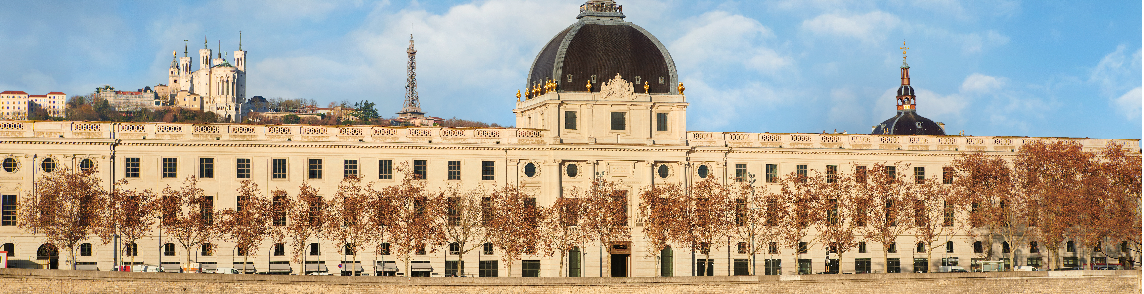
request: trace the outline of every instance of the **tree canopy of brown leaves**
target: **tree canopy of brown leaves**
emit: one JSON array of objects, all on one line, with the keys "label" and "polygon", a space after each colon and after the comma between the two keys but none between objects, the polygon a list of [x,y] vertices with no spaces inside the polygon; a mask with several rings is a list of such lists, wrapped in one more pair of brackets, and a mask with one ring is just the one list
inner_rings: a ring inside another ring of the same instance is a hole
[{"label": "tree canopy of brown leaves", "polygon": [[421,250],[435,252],[437,247],[445,243],[445,237],[439,217],[444,211],[441,198],[425,189],[425,180],[420,179],[408,169],[407,164],[397,167],[397,172],[404,175],[403,180],[397,185],[386,187],[377,193],[376,201],[384,202],[373,207],[386,209],[389,216],[383,219],[373,218],[376,220],[389,222],[384,228],[386,233],[393,242],[391,249],[404,261],[405,272],[409,272],[410,255],[416,251]]},{"label": "tree canopy of brown leaves", "polygon": [[325,222],[328,220],[326,214],[326,202],[318,194],[318,190],[304,182],[299,189],[299,193],[295,202],[287,208],[288,222],[286,227],[290,237],[293,249],[294,261],[304,263],[305,251],[312,238],[320,236],[325,226]]},{"label": "tree canopy of brown leaves", "polygon": [[521,256],[527,254],[536,254],[541,243],[542,233],[540,226],[543,212],[537,205],[534,195],[517,186],[508,185],[493,191],[490,195],[490,207],[489,211],[493,216],[487,226],[490,242],[501,250],[501,257],[511,274],[514,261],[520,260]]},{"label": "tree canopy of brown leaves", "polygon": [[174,238],[182,245],[187,253],[186,258],[186,264],[190,264],[192,254],[190,249],[215,239],[221,234],[215,218],[213,197],[205,195],[203,190],[197,186],[197,177],[188,175],[181,188],[176,189],[169,186],[164,189],[160,201],[161,218],[160,225],[166,235]]},{"label": "tree canopy of brown leaves", "polygon": [[84,170],[73,170],[60,166],[53,172],[47,173],[35,180],[33,193],[24,197],[18,226],[35,234],[44,234],[47,243],[67,249],[70,255],[70,262],[74,270],[75,260],[74,250],[78,242],[87,239],[89,235],[96,233],[101,225],[108,194],[100,185],[100,179],[95,176],[95,168]]},{"label": "tree canopy of brown leaves", "polygon": [[544,216],[541,227],[543,239],[542,246],[546,255],[551,256],[559,251],[560,257],[559,272],[562,277],[565,273],[565,258],[569,251],[582,246],[589,241],[590,236],[586,235],[580,225],[583,208],[580,198],[568,197],[559,197],[542,215]]},{"label": "tree canopy of brown leaves", "polygon": [[[461,260],[466,253],[479,248],[487,241],[489,236],[487,228],[482,225],[483,215],[481,201],[484,194],[483,190],[479,188],[472,190],[464,191],[456,187],[451,187],[443,193],[445,204],[445,213],[440,215],[440,222],[444,223],[443,231],[448,242],[456,243],[458,248],[457,252]],[[464,276],[464,268],[459,261],[456,270],[459,275]]]},{"label": "tree canopy of brown leaves", "polygon": [[[887,260],[890,246],[895,246],[899,236],[905,235],[912,227],[912,203],[906,195],[912,182],[907,182],[904,175],[898,169],[908,169],[909,165],[896,164],[892,165],[880,163],[873,165],[872,170],[867,170],[868,183],[858,183],[859,189],[858,193],[862,193],[861,197],[866,203],[866,215],[867,225],[863,229],[865,239],[880,243],[883,247],[883,260]],[[884,270],[889,273],[889,263],[886,261]],[[893,167],[892,172],[889,167]]]},{"label": "tree canopy of brown leaves", "polygon": [[662,184],[649,187],[640,193],[639,217],[642,224],[642,231],[647,242],[648,255],[656,259],[657,267],[664,266],[659,264],[660,252],[670,244],[680,227],[679,221],[681,216],[686,215],[684,206],[679,204],[686,199],[685,191],[679,184]]},{"label": "tree canopy of brown leaves", "polygon": [[271,222],[273,214],[270,201],[263,196],[259,189],[257,184],[249,180],[243,180],[237,192],[237,207],[233,209],[229,208],[222,211],[222,218],[219,227],[220,232],[228,239],[234,243],[236,248],[243,252],[243,266],[242,273],[246,272],[246,266],[249,256],[253,254],[265,238],[270,237]]},{"label": "tree canopy of brown leaves", "polygon": [[[103,221],[99,234],[105,244],[113,240],[115,235],[119,235],[123,240],[124,244],[133,244],[139,239],[150,233],[157,220],[156,216],[159,212],[159,200],[151,190],[142,190],[118,188],[114,192],[109,194],[109,201],[102,217]],[[117,186],[127,186],[128,182],[124,180],[117,181]],[[127,246],[122,246],[125,254],[128,250]],[[132,264],[136,256],[132,255]]]},{"label": "tree canopy of brown leaves", "polygon": [[[628,206],[628,192],[620,187],[619,183],[605,179],[601,176],[596,176],[585,194],[579,197],[582,211],[580,222],[580,228],[594,241],[599,243],[602,247],[607,248],[617,241],[631,240],[631,229],[628,223],[628,216],[627,212]],[[601,271],[610,271],[610,256],[604,258],[606,263]],[[610,272],[601,275],[610,275]]]},{"label": "tree canopy of brown leaves", "polygon": [[368,192],[369,187],[362,187],[360,178],[354,176],[344,177],[340,184],[336,195],[329,201],[327,209],[329,219],[326,223],[327,227],[326,234],[339,248],[348,249],[353,253],[353,261],[357,261],[357,248],[364,248],[368,244],[378,239],[377,233],[381,230],[370,224],[368,211],[371,198]]}]

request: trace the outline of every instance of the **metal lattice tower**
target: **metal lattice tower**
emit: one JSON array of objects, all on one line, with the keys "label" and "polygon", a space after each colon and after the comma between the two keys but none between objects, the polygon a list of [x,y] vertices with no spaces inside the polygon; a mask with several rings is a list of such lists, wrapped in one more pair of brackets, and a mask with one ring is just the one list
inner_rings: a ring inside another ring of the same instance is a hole
[{"label": "metal lattice tower", "polygon": [[417,52],[414,48],[414,41],[411,33],[410,44],[408,50],[407,80],[405,100],[402,111],[397,113],[401,117],[421,117],[425,114],[421,111],[417,89],[416,72],[416,62],[415,57]]}]

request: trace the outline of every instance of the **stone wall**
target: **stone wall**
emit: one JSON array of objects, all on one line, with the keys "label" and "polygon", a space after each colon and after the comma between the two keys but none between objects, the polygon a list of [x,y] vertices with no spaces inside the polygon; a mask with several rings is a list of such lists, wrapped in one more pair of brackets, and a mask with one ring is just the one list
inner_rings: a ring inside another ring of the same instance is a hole
[{"label": "stone wall", "polygon": [[391,293],[462,292],[485,293],[557,293],[580,292],[611,293],[692,292],[866,293],[894,292],[899,293],[1048,293],[1074,292],[1097,293],[1141,293],[1141,271],[1004,272],[999,273],[897,274],[707,277],[639,278],[404,278],[382,277],[292,276],[138,273],[12,269],[0,269],[0,293],[111,293],[326,293]]}]

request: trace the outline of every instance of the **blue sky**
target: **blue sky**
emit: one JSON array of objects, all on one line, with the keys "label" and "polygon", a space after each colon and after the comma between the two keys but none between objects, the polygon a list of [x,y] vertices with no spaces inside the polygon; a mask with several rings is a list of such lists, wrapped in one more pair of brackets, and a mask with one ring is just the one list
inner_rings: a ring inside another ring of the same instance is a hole
[{"label": "blue sky", "polygon": [[[949,134],[1115,138],[1141,138],[1141,1],[905,1],[818,0],[746,1],[620,0],[628,20],[645,28],[665,44],[673,56],[690,103],[688,129],[695,131],[789,132],[845,131],[861,134],[894,114],[893,91],[898,87],[902,40],[907,42],[913,84],[918,91],[919,114],[946,124]],[[417,36],[419,90],[423,108],[429,115],[471,119],[512,125],[516,89],[524,88],[527,71],[540,48],[558,32],[574,22],[581,1],[486,0],[482,1],[332,1],[288,0],[242,1],[16,1],[0,0],[0,89],[43,93],[54,91],[85,95],[104,83],[126,90],[165,83],[172,50],[182,52],[185,39],[194,54],[206,36],[212,49],[237,50],[239,30],[243,31],[243,49],[248,51],[248,96],[316,99],[321,102],[372,100],[384,115],[399,111],[404,94],[405,50],[410,32]]]}]

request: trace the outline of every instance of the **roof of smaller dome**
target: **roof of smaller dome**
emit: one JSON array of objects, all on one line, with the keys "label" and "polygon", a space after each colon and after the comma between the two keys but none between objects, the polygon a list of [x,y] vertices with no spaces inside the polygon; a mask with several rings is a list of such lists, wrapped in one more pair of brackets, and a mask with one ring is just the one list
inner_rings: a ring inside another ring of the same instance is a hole
[{"label": "roof of smaller dome", "polygon": [[893,117],[887,120],[875,127],[871,134],[878,135],[945,135],[943,128],[936,123],[929,119],[921,116],[912,110],[901,110]]},{"label": "roof of smaller dome", "polygon": [[897,96],[915,95],[914,90],[911,85],[901,85],[897,91]]}]

